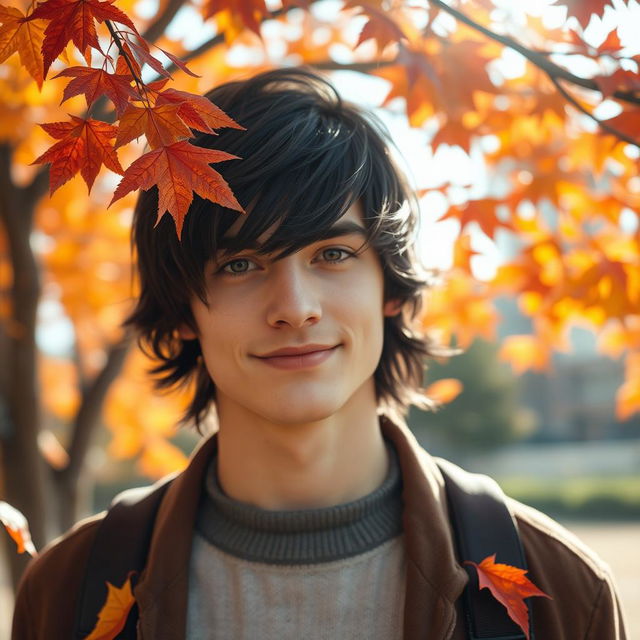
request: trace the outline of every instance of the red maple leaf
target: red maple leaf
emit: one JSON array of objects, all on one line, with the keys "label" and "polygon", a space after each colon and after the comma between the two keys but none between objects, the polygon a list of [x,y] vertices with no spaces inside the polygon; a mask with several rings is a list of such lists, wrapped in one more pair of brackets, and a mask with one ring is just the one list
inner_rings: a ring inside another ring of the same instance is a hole
[{"label": "red maple leaf", "polygon": [[243,212],[244,210],[235,198],[229,186],[219,173],[212,169],[208,164],[239,158],[222,151],[197,147],[183,140],[170,145],[162,146],[143,155],[127,169],[115,192],[110,205],[130,192],[141,188],[145,190],[157,185],[159,191],[157,223],[167,211],[174,219],[178,236],[180,238],[185,217],[193,198],[193,192],[204,198],[228,208]]},{"label": "red maple leaf", "polygon": [[29,19],[18,9],[13,7],[0,6],[0,48],[0,64],[16,52],[19,53],[21,63],[35,80],[41,89],[44,77],[41,49],[44,36],[44,25],[42,21]]},{"label": "red maple leaf", "polygon": [[76,95],[84,94],[88,108],[102,95],[106,95],[113,103],[119,115],[128,107],[130,98],[134,99],[139,97],[130,85],[132,77],[130,73],[124,74],[112,74],[102,69],[88,67],[74,66],[64,70],[54,77],[73,77],[64,90],[62,102]]},{"label": "red maple leaf", "polygon": [[533,584],[526,576],[527,571],[507,564],[495,563],[496,554],[487,557],[478,564],[471,561],[464,562],[475,567],[478,573],[479,589],[488,588],[492,594],[507,610],[509,616],[523,631],[527,639],[529,640],[529,621],[527,607],[523,598],[534,596],[550,597]]},{"label": "red maple leaf", "polygon": [[72,121],[40,124],[42,128],[53,137],[60,140],[31,164],[51,163],[50,174],[50,190],[51,194],[79,171],[90,190],[102,164],[119,175],[124,173],[110,140],[116,136],[116,127],[107,123],[92,119],[83,119],[71,115]]},{"label": "red maple leaf", "polygon": [[640,78],[637,72],[621,69],[617,69],[613,74],[606,76],[597,76],[593,78],[604,97],[609,97],[617,91],[637,92],[640,91]]},{"label": "red maple leaf", "polygon": [[173,89],[167,89],[159,94],[156,101],[156,105],[171,104],[179,105],[177,112],[181,120],[192,129],[209,133],[216,129],[228,127],[244,130],[242,126],[237,123],[221,109],[211,102],[208,98]]},{"label": "red maple leaf", "polygon": [[568,12],[568,16],[576,17],[578,21],[583,28],[587,27],[593,14],[602,17],[605,7],[611,4],[608,0],[561,0],[557,3],[567,7]]},{"label": "red maple leaf", "polygon": [[97,37],[95,21],[102,22],[108,20],[122,24],[128,27],[133,33],[137,34],[137,29],[129,17],[123,12],[112,4],[113,0],[102,1],[98,0],[47,0],[34,10],[29,19],[43,18],[51,21],[45,30],[42,51],[44,59],[44,73],[45,77],[51,64],[63,50],[70,39],[85,57],[89,46],[101,52]]}]

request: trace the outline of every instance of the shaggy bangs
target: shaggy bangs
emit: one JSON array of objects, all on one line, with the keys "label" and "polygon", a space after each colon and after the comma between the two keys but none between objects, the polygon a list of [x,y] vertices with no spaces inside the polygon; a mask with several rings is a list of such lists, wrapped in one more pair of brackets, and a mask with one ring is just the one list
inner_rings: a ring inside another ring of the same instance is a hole
[{"label": "shaggy bangs", "polygon": [[[175,331],[183,323],[197,332],[189,304],[194,295],[206,303],[205,270],[208,261],[220,252],[231,253],[250,247],[282,258],[324,237],[354,202],[361,201],[368,243],[379,255],[384,272],[385,299],[396,299],[406,311],[385,321],[383,356],[374,376],[379,403],[390,412],[404,413],[410,401],[415,403],[422,380],[427,343],[408,328],[419,308],[426,277],[419,269],[412,248],[417,207],[412,193],[390,157],[388,134],[376,119],[342,100],[326,80],[306,69],[280,69],[216,88],[206,96],[247,130],[221,129],[219,135],[198,134],[193,144],[201,147],[222,149],[241,158],[214,165],[226,180],[247,214],[240,214],[195,196],[185,220],[181,242],[177,238],[173,221],[167,214],[154,229],[158,195],[155,188],[140,195],[134,217],[133,242],[137,251],[141,296],[126,324],[138,330],[141,344],[160,362],[153,370],[158,388],[169,388],[195,380],[195,394],[184,418],[199,427],[215,399],[215,386],[205,369],[198,340],[182,340]],[[231,237],[226,234],[240,216],[244,222]]]}]

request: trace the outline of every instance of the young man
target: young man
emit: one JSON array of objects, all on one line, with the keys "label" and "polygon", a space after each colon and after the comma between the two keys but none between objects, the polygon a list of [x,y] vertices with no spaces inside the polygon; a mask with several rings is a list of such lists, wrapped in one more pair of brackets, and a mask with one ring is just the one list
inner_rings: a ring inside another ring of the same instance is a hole
[{"label": "young man", "polygon": [[[248,215],[240,215],[196,198],[187,217],[180,243],[168,215],[154,228],[157,192],[143,193],[136,212],[134,232],[141,279],[141,296],[129,321],[160,361],[155,371],[163,387],[193,381],[196,390],[186,416],[198,426],[214,412],[219,431],[196,451],[187,470],[171,483],[160,503],[145,567],[134,590],[139,615],[137,636],[146,640],[238,639],[461,640],[467,637],[460,598],[469,577],[456,555],[441,470],[402,424],[401,416],[418,394],[429,344],[411,329],[425,283],[411,250],[416,212],[410,192],[392,162],[381,128],[354,106],[343,103],[326,81],[306,70],[278,70],[215,89],[209,97],[245,128],[197,138],[198,145],[217,146],[243,159],[227,163],[222,171]],[[621,640],[626,638],[608,568],[559,525],[523,505],[510,501],[533,583],[553,599],[534,598],[531,604],[537,640]],[[81,523],[30,565],[18,595],[13,636],[15,640],[70,638],[85,568],[102,515]]]}]

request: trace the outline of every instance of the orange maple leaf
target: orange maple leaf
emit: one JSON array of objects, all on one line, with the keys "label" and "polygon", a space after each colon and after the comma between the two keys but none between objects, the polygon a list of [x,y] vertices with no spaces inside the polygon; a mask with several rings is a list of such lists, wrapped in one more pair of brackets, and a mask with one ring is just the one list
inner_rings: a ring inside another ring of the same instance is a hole
[{"label": "orange maple leaf", "polygon": [[0,522],[3,523],[12,539],[16,542],[18,554],[26,552],[33,556],[38,555],[32,542],[27,521],[24,515],[18,510],[4,501],[0,501]]},{"label": "orange maple leaf", "polygon": [[29,19],[41,18],[51,20],[45,30],[42,51],[44,59],[44,73],[45,77],[51,64],[60,54],[69,41],[73,42],[80,52],[85,56],[89,47],[102,52],[97,38],[95,21],[102,22],[108,20],[122,24],[128,27],[134,34],[138,33],[136,27],[128,16],[112,4],[113,0],[102,1],[98,0],[46,0],[34,10]]},{"label": "orange maple leaf", "polygon": [[43,64],[41,52],[42,43],[44,38],[44,26],[42,21],[28,19],[18,8],[0,6],[0,48],[0,64],[17,51],[22,64],[41,88],[44,78]]},{"label": "orange maple leaf", "polygon": [[108,593],[105,603],[99,613],[96,625],[92,631],[84,640],[114,640],[121,631],[125,625],[130,611],[135,602],[135,598],[132,593],[131,574],[129,574],[122,587],[116,587],[110,583],[106,582]]},{"label": "orange maple leaf", "polygon": [[494,239],[498,228],[512,229],[512,225],[506,220],[501,220],[497,214],[497,208],[505,202],[492,198],[485,198],[483,199],[469,201],[463,206],[452,205],[447,212],[437,220],[440,221],[452,218],[460,220],[461,230],[474,221],[488,237]]},{"label": "orange maple leaf", "polygon": [[259,36],[260,36],[260,26],[262,21],[269,13],[264,0],[208,0],[203,10],[203,16],[205,20],[225,10],[229,11],[231,15],[240,19],[241,23]]},{"label": "orange maple leaf", "polygon": [[51,194],[79,171],[90,190],[102,164],[119,175],[124,173],[110,140],[116,136],[116,127],[107,123],[92,119],[84,119],[72,116],[72,122],[46,123],[39,125],[53,137],[60,140],[31,164],[51,163],[50,174],[50,190]]},{"label": "orange maple leaf", "polygon": [[128,168],[116,190],[109,206],[130,192],[140,188],[145,190],[157,185],[159,194],[157,221],[168,211],[175,221],[178,236],[180,238],[185,217],[193,198],[193,192],[204,198],[228,208],[244,212],[243,208],[236,200],[227,183],[218,172],[212,169],[208,164],[239,158],[222,151],[197,147],[183,140],[172,144],[160,147],[143,155]]},{"label": "orange maple leaf", "polygon": [[527,607],[524,601],[525,597],[538,596],[551,598],[532,583],[525,575],[528,571],[506,564],[495,563],[496,554],[487,557],[478,564],[471,561],[463,562],[475,567],[478,573],[479,589],[488,588],[492,594],[507,610],[509,616],[523,631],[527,639],[529,640],[529,620]]},{"label": "orange maple leaf", "polygon": [[158,106],[146,106],[140,107],[133,105],[129,105],[120,118],[120,124],[114,146],[117,148],[138,137],[145,135],[152,149],[192,137],[192,132],[179,115],[180,104],[166,104]]},{"label": "orange maple leaf", "polygon": [[112,74],[102,69],[78,66],[74,66],[64,70],[54,78],[69,77],[73,78],[66,87],[63,94],[62,102],[76,95],[83,94],[88,108],[102,95],[106,95],[113,103],[119,115],[128,107],[130,97],[134,99],[139,97],[130,85],[132,77],[128,71],[124,74]]}]

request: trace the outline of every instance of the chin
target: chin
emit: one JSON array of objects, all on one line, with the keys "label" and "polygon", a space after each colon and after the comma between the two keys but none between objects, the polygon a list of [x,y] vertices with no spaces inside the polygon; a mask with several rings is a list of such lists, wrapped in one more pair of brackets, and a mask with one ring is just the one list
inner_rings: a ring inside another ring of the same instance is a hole
[{"label": "chin", "polygon": [[293,399],[289,398],[284,398],[277,402],[272,411],[269,411],[269,416],[265,415],[269,420],[275,423],[286,424],[304,424],[321,421],[331,417],[339,412],[342,405],[334,395],[329,399],[323,398],[310,398],[307,394]]}]

